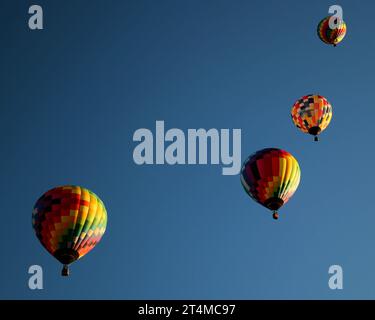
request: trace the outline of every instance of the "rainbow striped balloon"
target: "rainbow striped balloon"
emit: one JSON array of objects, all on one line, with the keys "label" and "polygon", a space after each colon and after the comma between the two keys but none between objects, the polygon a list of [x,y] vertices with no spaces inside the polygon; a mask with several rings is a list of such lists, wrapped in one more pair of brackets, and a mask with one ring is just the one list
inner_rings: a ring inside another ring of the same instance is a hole
[{"label": "rainbow striped balloon", "polygon": [[102,237],[106,229],[107,219],[107,213],[103,202],[90,190],[77,186],[61,186],[49,190],[38,199],[34,207],[32,215],[32,225],[38,238],[47,251],[64,265],[62,275],[67,276],[69,273],[68,265],[82,257],[87,253],[92,250]]},{"label": "rainbow striped balloon", "polygon": [[277,210],[287,202],[293,195],[297,189],[300,181],[301,174],[299,165],[296,159],[288,152],[277,148],[267,148],[259,151],[248,157],[244,163],[241,170],[241,182],[246,192],[251,198],[265,207],[273,211],[274,220],[278,218]]}]

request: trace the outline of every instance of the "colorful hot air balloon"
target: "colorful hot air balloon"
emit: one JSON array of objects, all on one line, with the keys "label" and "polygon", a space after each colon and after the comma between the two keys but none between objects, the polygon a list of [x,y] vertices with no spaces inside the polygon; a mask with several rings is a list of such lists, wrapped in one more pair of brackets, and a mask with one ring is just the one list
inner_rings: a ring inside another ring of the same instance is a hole
[{"label": "colorful hot air balloon", "polygon": [[47,250],[53,256],[64,265],[62,272],[62,276],[68,276],[69,272],[68,265],[77,260],[93,249],[100,240],[105,231],[107,222],[107,213],[104,205],[97,195],[87,189],[77,186],[61,186],[48,191],[39,198],[34,207],[32,215],[32,224],[36,234],[41,243]]},{"label": "colorful hot air balloon", "polygon": [[332,118],[332,107],[330,103],[323,96],[311,94],[304,96],[295,102],[291,110],[291,116],[294,123],[302,132],[311,134],[315,136],[315,141],[318,141],[318,135],[327,128]]},{"label": "colorful hot air balloon", "polygon": [[275,148],[268,148],[259,151],[248,157],[244,163],[241,170],[241,182],[247,194],[257,202],[269,209],[273,211],[273,218],[277,220],[279,216],[277,210],[287,202],[294,194],[300,182],[300,168],[296,159],[289,153],[283,150]]},{"label": "colorful hot air balloon", "polygon": [[337,17],[335,18],[337,19],[336,24],[336,28],[332,29],[331,29],[329,25],[329,21],[332,17],[333,16],[329,16],[325,18],[318,24],[317,31],[319,37],[324,43],[329,44],[335,46],[342,41],[346,34],[346,26],[345,22],[341,19]]}]

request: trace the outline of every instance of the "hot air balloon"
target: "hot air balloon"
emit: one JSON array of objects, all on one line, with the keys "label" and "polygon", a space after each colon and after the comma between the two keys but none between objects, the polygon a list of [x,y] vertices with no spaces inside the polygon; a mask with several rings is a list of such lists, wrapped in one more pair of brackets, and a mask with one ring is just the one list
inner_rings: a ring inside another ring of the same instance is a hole
[{"label": "hot air balloon", "polygon": [[331,29],[329,25],[329,21],[332,17],[333,16],[329,16],[325,18],[318,24],[317,31],[319,37],[324,43],[335,46],[342,41],[346,34],[346,25],[344,21],[338,17],[334,17],[337,19],[336,24],[337,26],[333,29]]},{"label": "hot air balloon", "polygon": [[34,207],[32,215],[32,224],[37,237],[47,251],[63,264],[62,275],[69,276],[69,265],[80,258],[93,249],[100,240],[105,232],[107,221],[107,213],[103,202],[90,190],[77,186],[61,186],[49,190],[38,199]]},{"label": "hot air balloon", "polygon": [[312,94],[304,96],[295,102],[291,110],[291,116],[294,123],[302,132],[311,134],[315,136],[314,140],[318,142],[318,135],[327,128],[332,118],[332,107],[325,97],[318,95],[313,95]]},{"label": "hot air balloon", "polygon": [[247,194],[254,200],[260,204],[273,212],[273,218],[278,219],[279,215],[277,211],[280,208],[292,197],[298,187],[300,180],[300,168],[296,159],[289,152],[275,148],[267,148],[256,152],[247,158],[242,167],[240,176],[242,185]]}]

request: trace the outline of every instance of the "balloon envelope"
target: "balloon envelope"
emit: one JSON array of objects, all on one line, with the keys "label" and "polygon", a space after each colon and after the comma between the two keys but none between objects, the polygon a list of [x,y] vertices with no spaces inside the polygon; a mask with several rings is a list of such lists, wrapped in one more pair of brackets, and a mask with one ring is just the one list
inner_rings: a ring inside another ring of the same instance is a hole
[{"label": "balloon envelope", "polygon": [[242,167],[241,172],[241,182],[246,192],[250,197],[263,206],[273,211],[277,210],[287,202],[293,195],[297,189],[299,184],[301,175],[299,165],[296,159],[288,152],[277,148],[266,148],[258,151],[247,158]]},{"label": "balloon envelope", "polygon": [[327,128],[332,118],[332,107],[326,98],[320,95],[313,94],[309,94],[298,99],[294,104],[291,110],[291,116],[294,123],[302,132],[310,134],[316,136],[318,135]]},{"label": "balloon envelope", "polygon": [[63,264],[68,265],[80,258],[93,249],[100,240],[105,232],[107,221],[107,213],[104,205],[98,196],[88,189],[77,186],[61,186],[48,191],[38,199],[34,207],[32,215],[32,225],[38,238],[47,251]]},{"label": "balloon envelope", "polygon": [[320,21],[317,28],[317,33],[319,37],[324,43],[336,46],[339,43],[343,40],[346,34],[346,26],[345,22],[337,17],[336,23],[336,27],[334,29],[330,29],[329,22],[332,17],[333,16],[329,16]]}]

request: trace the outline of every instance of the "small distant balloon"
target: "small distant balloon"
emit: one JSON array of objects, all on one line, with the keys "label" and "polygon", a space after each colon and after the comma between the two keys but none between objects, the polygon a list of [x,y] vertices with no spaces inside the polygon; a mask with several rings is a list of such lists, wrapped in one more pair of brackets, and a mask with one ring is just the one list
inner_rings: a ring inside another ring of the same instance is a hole
[{"label": "small distant balloon", "polygon": [[318,141],[318,135],[325,130],[328,126],[332,118],[332,107],[326,98],[320,95],[314,94],[309,94],[298,99],[294,104],[291,110],[291,116],[294,123],[297,128],[301,131],[312,135],[315,137],[315,141]]},{"label": "small distant balloon", "polygon": [[317,29],[317,33],[320,40],[327,44],[335,46],[341,42],[344,38],[346,34],[346,30],[347,30],[345,22],[341,18],[337,16],[328,16],[322,20],[318,25]]},{"label": "small distant balloon", "polygon": [[252,199],[273,212],[273,218],[278,219],[279,215],[277,211],[291,198],[297,189],[300,181],[301,173],[299,165],[296,159],[287,151],[275,148],[266,148],[256,152],[245,160],[242,167],[240,176],[242,185],[245,191]]},{"label": "small distant balloon", "polygon": [[32,224],[37,237],[46,250],[60,262],[63,264],[62,276],[69,276],[69,265],[82,257],[94,248],[102,237],[106,229],[107,219],[107,212],[103,203],[98,196],[91,191],[85,188],[77,186],[61,186],[52,189],[43,194],[37,201],[34,207],[32,215]]}]

